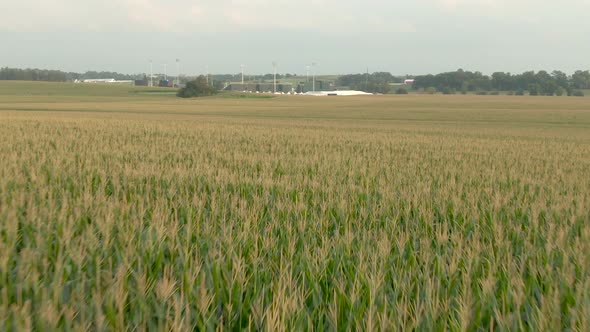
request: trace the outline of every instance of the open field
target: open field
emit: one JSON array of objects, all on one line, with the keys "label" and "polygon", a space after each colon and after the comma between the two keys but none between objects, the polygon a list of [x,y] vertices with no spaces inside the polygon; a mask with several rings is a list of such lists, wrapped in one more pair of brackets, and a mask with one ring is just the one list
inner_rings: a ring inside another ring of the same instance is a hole
[{"label": "open field", "polygon": [[366,330],[590,330],[590,98],[414,95],[328,98],[287,96],[268,99],[214,98],[184,100],[138,88],[0,82],[0,330],[50,329],[131,330]]}]

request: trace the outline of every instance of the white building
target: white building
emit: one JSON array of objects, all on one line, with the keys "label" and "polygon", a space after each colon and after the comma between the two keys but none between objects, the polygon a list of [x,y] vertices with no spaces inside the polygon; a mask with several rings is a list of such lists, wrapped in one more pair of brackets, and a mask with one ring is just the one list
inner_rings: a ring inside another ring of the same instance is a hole
[{"label": "white building", "polygon": [[364,91],[348,90],[340,90],[338,91],[321,91],[309,92],[305,93],[305,95],[316,96],[352,96],[369,95],[373,95],[372,93],[362,92]]}]

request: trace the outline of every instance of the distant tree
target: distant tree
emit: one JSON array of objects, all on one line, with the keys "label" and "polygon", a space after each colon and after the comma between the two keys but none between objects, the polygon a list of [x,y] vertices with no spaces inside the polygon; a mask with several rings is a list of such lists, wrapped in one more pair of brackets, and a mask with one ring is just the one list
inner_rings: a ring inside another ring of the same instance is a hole
[{"label": "distant tree", "polygon": [[572,76],[571,79],[571,85],[576,89],[589,89],[590,87],[590,73],[588,70],[584,71],[577,70]]},{"label": "distant tree", "polygon": [[177,94],[178,97],[185,98],[208,96],[215,94],[216,90],[208,84],[206,77],[201,75],[194,80],[187,83],[185,87],[180,89]]},{"label": "distant tree", "polygon": [[558,96],[563,96],[565,92],[565,89],[560,86],[556,88],[555,95]]},{"label": "distant tree", "polygon": [[569,79],[567,74],[561,71],[552,71],[551,75],[556,84],[560,87],[564,89],[568,87],[570,84]]},{"label": "distant tree", "polygon": [[492,88],[497,90],[500,91],[505,91],[512,90],[514,87],[514,80],[510,73],[497,72],[492,74]]},{"label": "distant tree", "polygon": [[537,95],[545,95],[550,96],[554,95],[559,85],[554,77],[545,71],[539,71],[535,76],[535,81],[534,85],[536,85],[537,89]]},{"label": "distant tree", "polygon": [[528,88],[529,94],[529,95],[533,96],[537,96],[540,94],[541,88],[539,84],[529,84]]},{"label": "distant tree", "polygon": [[0,68],[0,80],[11,80],[34,81],[42,81],[63,82],[67,80],[68,73],[56,70],[27,69],[23,69],[9,68]]},{"label": "distant tree", "polygon": [[524,90],[528,89],[529,85],[537,83],[537,80],[535,76],[535,72],[533,71],[528,71],[516,76],[516,83],[518,87]]},{"label": "distant tree", "polygon": [[432,87],[428,87],[424,89],[424,92],[427,94],[435,94],[437,90],[435,89],[437,88]]},{"label": "distant tree", "polygon": [[444,87],[439,91],[443,94],[446,95],[450,95],[455,94],[456,90],[450,87]]},{"label": "distant tree", "polygon": [[552,96],[556,94],[558,88],[560,88],[558,84],[554,81],[547,81],[542,83],[542,94],[548,96]]},{"label": "distant tree", "polygon": [[115,72],[104,72],[88,71],[83,74],[79,75],[78,79],[107,79],[126,80],[130,80],[141,79],[141,75],[131,75],[123,74]]},{"label": "distant tree", "polygon": [[359,90],[374,93],[391,93],[391,87],[390,83],[399,83],[403,82],[403,78],[393,76],[391,73],[383,72],[376,72],[371,74],[363,73],[365,74],[353,74],[340,76],[336,82],[336,86],[347,87],[354,90]]},{"label": "distant tree", "polygon": [[395,93],[398,94],[408,94],[408,93],[407,89],[406,89],[402,87],[401,87],[397,89]]},{"label": "distant tree", "polygon": [[380,82],[370,82],[370,84],[369,84],[366,92],[378,93],[382,94],[386,94],[391,92],[391,86],[389,83],[382,81],[378,81]]},{"label": "distant tree", "polygon": [[417,89],[430,87],[434,87],[439,91],[443,92],[443,90],[447,91],[458,90],[463,91],[490,90],[492,86],[492,83],[489,77],[484,75],[480,72],[472,72],[459,69],[460,70],[434,75],[415,76],[414,88]]},{"label": "distant tree", "polygon": [[573,91],[572,95],[578,97],[583,97],[585,95],[583,91],[579,90],[574,90],[576,91]]}]

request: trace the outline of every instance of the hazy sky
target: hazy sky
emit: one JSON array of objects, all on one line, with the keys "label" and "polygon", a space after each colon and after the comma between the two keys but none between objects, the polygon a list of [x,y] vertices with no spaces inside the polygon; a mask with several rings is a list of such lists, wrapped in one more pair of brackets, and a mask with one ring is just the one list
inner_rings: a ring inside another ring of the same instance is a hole
[{"label": "hazy sky", "polygon": [[167,62],[170,75],[176,72],[175,58],[180,58],[183,73],[203,73],[208,65],[211,72],[238,73],[243,63],[251,73],[272,72],[272,60],[279,62],[279,72],[304,73],[306,64],[316,61],[318,74],[376,71],[389,71],[395,74],[441,72],[461,68],[489,73],[499,70],[517,72],[533,69],[561,70],[590,69],[590,0],[363,0],[64,0],[15,0],[3,2],[0,8],[0,66],[52,68],[70,71],[107,70],[129,73],[149,71],[149,59],[153,60],[155,72],[163,71],[163,64]]}]

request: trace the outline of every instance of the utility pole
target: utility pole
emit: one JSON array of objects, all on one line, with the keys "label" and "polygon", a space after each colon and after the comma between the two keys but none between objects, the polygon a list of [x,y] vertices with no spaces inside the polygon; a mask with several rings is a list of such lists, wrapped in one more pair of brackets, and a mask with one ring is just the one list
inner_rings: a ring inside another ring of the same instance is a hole
[{"label": "utility pole", "polygon": [[164,64],[164,67],[165,79],[167,82],[167,64]]},{"label": "utility pole", "polygon": [[306,67],[306,83],[309,82],[309,75],[310,67],[308,64]]},{"label": "utility pole", "polygon": [[244,71],[245,65],[242,64],[240,67],[241,67],[241,80],[242,88],[244,88]]},{"label": "utility pole", "polygon": [[206,66],[206,82],[208,86],[209,84],[209,66]]}]

